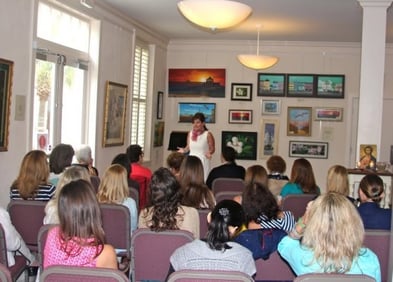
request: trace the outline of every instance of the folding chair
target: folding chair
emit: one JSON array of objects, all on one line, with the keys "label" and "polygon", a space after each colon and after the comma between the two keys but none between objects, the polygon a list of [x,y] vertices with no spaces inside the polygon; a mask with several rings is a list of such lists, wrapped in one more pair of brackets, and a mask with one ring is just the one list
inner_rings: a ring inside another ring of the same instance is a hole
[{"label": "folding chair", "polygon": [[119,270],[104,268],[81,267],[69,266],[50,266],[43,271],[40,276],[40,282],[78,282],[82,281],[87,282],[128,282],[129,280],[127,276]]},{"label": "folding chair", "polygon": [[207,216],[211,210],[207,209],[197,209],[199,215],[200,229],[200,237],[201,239],[206,238],[206,236],[208,229],[208,225]]},{"label": "folding chair", "polygon": [[237,178],[217,178],[213,181],[212,186],[212,190],[214,195],[215,195],[220,192],[227,191],[231,191],[238,192],[239,195],[243,192],[245,185],[243,179]]},{"label": "folding chair", "polygon": [[242,194],[236,191],[222,191],[215,194],[215,197],[217,203],[218,203],[223,200],[233,200],[234,198],[235,197],[240,195]]},{"label": "folding chair", "polygon": [[355,282],[375,282],[375,279],[369,276],[361,274],[362,275],[352,274],[340,274],[320,273],[310,273],[312,274],[307,274],[301,275],[295,278],[293,282],[329,282],[334,281]]},{"label": "folding chair", "polygon": [[[9,267],[8,266],[7,249],[6,244],[6,239],[4,230],[1,224],[0,225],[0,262],[7,271],[3,272],[1,276],[3,276],[8,277],[8,273],[12,281],[16,281],[20,277],[23,272],[25,272],[25,281],[28,281],[28,274],[26,265],[27,261],[25,257],[21,255],[16,255],[14,256],[15,260],[15,264],[13,266]],[[0,280],[3,281],[10,281],[8,280]]]},{"label": "folding chair", "polygon": [[44,254],[44,252],[45,244],[49,230],[54,227],[58,225],[55,224],[46,224],[48,225],[43,225],[40,229],[38,233],[38,240],[37,238],[38,246],[38,256],[39,266],[42,273],[43,268]]},{"label": "folding chair", "polygon": [[228,281],[237,282],[249,282],[254,281],[250,276],[242,272],[236,271],[226,271],[204,270],[180,270],[172,273],[168,278],[167,282],[224,282]]},{"label": "folding chair", "polygon": [[291,281],[297,276],[293,272],[291,268],[286,261],[282,259],[277,251],[270,255],[269,259],[265,260],[259,259],[255,261],[256,265],[257,272],[255,277],[254,277],[256,281],[263,281],[261,280],[270,281]]},{"label": "folding chair", "polygon": [[291,194],[282,198],[282,210],[287,211],[291,211],[293,214],[296,220],[300,217],[305,213],[308,202],[309,202],[315,199],[318,195],[314,194]]},{"label": "folding chair", "polygon": [[24,200],[11,200],[7,207],[10,217],[12,223],[23,239],[30,251],[34,252],[38,252],[38,247],[37,243],[38,233],[40,228],[43,224],[43,219],[45,215],[45,207],[47,202],[42,201]]},{"label": "folding chair", "polygon": [[183,230],[171,230],[156,232],[146,228],[138,229],[132,234],[131,244],[132,262],[132,281],[135,282],[143,280],[155,280],[164,281],[168,273],[170,264],[169,259],[173,252],[179,247],[194,240],[193,234],[191,232]]}]

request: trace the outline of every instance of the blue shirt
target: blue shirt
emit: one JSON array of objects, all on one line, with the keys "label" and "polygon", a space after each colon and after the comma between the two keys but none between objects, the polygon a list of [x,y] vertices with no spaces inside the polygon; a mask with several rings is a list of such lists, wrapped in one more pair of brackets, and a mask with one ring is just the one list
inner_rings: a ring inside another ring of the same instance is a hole
[{"label": "blue shirt", "polygon": [[[280,195],[283,197],[284,197],[290,194],[304,194],[303,190],[302,189],[298,184],[290,182],[289,182],[285,184],[281,191]],[[317,188],[317,193],[315,194],[320,194],[320,190],[318,186]]]},{"label": "blue shirt", "polygon": [[358,208],[359,213],[363,221],[364,227],[366,229],[378,229],[391,230],[391,209],[385,209],[380,207],[377,203],[373,202],[366,202],[361,204]]},{"label": "blue shirt", "polygon": [[[295,273],[298,275],[321,272],[322,270],[320,266],[317,262],[313,261],[314,257],[313,251],[301,245],[300,241],[287,236],[282,239],[278,245],[278,251],[281,255],[289,264]],[[346,274],[364,274],[373,277],[377,282],[381,282],[381,273],[379,261],[375,253],[367,248],[360,248],[359,256],[355,258],[350,269]]]}]

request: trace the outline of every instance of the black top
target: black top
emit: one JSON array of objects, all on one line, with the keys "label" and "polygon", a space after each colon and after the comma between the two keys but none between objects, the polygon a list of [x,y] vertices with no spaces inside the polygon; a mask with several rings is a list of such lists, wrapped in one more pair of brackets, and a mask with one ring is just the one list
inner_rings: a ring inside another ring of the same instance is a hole
[{"label": "black top", "polygon": [[237,163],[226,163],[222,165],[214,168],[210,171],[206,181],[206,184],[211,190],[213,181],[217,178],[237,178],[244,179],[245,173],[245,168],[236,164]]}]

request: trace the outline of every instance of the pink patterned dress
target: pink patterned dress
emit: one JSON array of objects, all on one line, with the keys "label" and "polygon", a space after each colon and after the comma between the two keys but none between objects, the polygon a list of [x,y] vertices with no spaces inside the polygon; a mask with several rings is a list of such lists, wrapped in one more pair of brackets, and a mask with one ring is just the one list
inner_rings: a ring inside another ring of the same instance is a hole
[{"label": "pink patterned dress", "polygon": [[[81,246],[77,243],[73,241],[68,242],[67,249],[71,251],[69,256],[64,250],[65,243],[61,240],[59,227],[55,227],[49,230],[44,250],[44,256],[43,267],[45,268],[52,265],[82,266],[87,267],[96,267],[97,254],[101,252],[103,248],[103,245],[97,246]],[[86,243],[92,242],[94,239],[88,239]]]}]

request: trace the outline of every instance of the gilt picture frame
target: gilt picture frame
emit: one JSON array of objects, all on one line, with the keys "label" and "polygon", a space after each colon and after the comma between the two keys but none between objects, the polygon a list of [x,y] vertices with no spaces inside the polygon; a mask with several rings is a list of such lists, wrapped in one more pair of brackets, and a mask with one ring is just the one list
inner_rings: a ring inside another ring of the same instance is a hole
[{"label": "gilt picture frame", "polygon": [[9,133],[10,114],[11,98],[12,92],[13,74],[14,62],[12,61],[0,58],[0,151],[8,151]]}]

